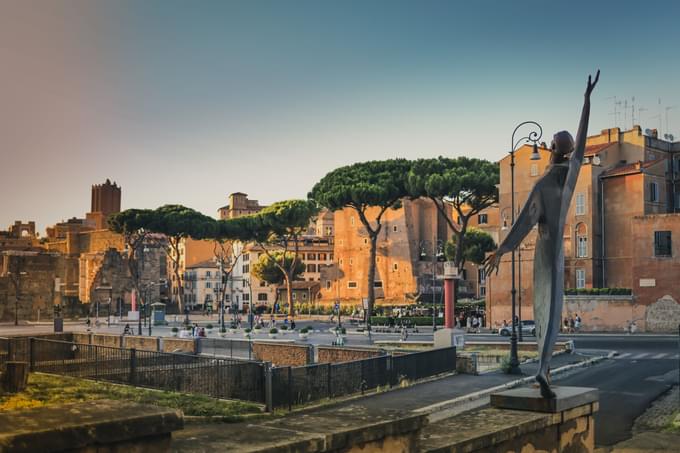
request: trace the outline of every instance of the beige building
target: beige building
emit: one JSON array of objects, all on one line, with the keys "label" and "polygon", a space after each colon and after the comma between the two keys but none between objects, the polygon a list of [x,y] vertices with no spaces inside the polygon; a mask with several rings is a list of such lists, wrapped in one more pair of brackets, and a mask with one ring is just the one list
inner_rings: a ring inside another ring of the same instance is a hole
[{"label": "beige building", "polygon": [[260,205],[258,201],[249,199],[247,194],[239,192],[236,192],[229,195],[229,204],[219,208],[218,211],[218,216],[221,220],[239,217],[245,215],[254,214],[258,212],[266,206]]}]

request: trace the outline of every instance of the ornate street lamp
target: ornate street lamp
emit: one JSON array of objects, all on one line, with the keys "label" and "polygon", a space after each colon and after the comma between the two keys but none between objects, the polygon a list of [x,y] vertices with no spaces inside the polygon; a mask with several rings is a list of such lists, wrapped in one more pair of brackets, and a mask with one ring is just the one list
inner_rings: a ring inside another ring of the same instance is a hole
[{"label": "ornate street lamp", "polygon": [[[511,177],[511,225],[514,225],[515,219],[515,190],[514,183],[515,151],[520,145],[528,143],[533,143],[533,151],[530,158],[532,160],[540,160],[540,155],[538,152],[538,142],[542,136],[543,130],[539,123],[532,121],[526,121],[521,123],[514,129],[511,139],[510,161]],[[517,346],[517,327],[522,328],[518,325],[516,313],[515,257],[516,257],[514,248],[511,253],[511,299],[512,317],[510,371],[511,374],[520,374]],[[515,137],[516,132],[525,125],[531,125],[533,129],[529,134],[516,140]]]}]

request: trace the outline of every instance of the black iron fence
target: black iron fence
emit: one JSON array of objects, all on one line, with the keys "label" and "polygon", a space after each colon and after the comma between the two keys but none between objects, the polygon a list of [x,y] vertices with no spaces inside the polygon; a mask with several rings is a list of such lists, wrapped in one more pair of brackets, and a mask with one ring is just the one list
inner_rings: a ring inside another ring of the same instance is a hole
[{"label": "black iron fence", "polygon": [[19,360],[29,362],[31,371],[48,373],[120,383],[163,390],[201,394],[213,397],[235,399],[265,403],[264,380],[264,365],[259,362],[220,358],[203,357],[192,355],[118,348],[35,338],[0,339],[0,349],[6,352],[3,360]]},{"label": "black iron fence", "polygon": [[[16,337],[12,338],[0,338],[0,371],[7,360],[28,361],[32,371],[99,380],[164,390],[201,394],[213,397],[245,400],[266,404],[268,408],[290,407],[329,398],[335,398],[398,385],[404,380],[413,381],[456,370],[455,347],[398,355],[387,355],[355,361],[330,364],[326,363],[297,367],[282,367],[272,368],[267,364],[255,361],[127,349],[38,338]],[[222,342],[211,347],[225,347],[224,340],[214,340]]]},{"label": "black iron fence", "polygon": [[242,340],[225,339],[217,338],[200,338],[198,344],[198,351],[200,354],[243,359],[251,360],[255,357],[252,351],[252,342],[246,339]]},{"label": "black iron fence", "polygon": [[387,355],[356,361],[330,364],[326,363],[295,367],[281,367],[272,369],[272,407],[290,407],[320,400],[361,393],[382,387],[387,388],[398,385],[405,379],[412,381],[456,370],[455,347],[427,351],[396,356]]}]

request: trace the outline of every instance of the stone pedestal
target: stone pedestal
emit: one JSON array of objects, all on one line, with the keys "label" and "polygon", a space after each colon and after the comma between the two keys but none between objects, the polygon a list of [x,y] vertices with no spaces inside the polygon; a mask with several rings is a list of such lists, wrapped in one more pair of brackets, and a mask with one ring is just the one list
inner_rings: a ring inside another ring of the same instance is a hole
[{"label": "stone pedestal", "polygon": [[551,386],[557,397],[550,399],[546,399],[541,396],[539,388],[535,387],[522,388],[518,388],[497,393],[491,395],[491,405],[498,408],[541,412],[556,413],[592,403],[598,402],[598,390],[593,388]]},{"label": "stone pedestal", "polygon": [[435,331],[434,336],[434,348],[441,348],[455,346],[461,351],[464,347],[465,340],[464,333],[461,329],[442,328]]}]

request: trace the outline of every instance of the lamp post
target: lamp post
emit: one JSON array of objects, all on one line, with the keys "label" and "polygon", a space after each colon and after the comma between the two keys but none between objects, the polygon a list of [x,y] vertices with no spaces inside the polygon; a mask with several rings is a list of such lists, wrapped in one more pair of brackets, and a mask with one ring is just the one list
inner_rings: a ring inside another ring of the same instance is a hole
[{"label": "lamp post", "polygon": [[[514,180],[515,152],[518,146],[525,143],[533,143],[533,150],[530,160],[539,160],[540,156],[538,153],[538,141],[542,136],[542,127],[536,121],[525,121],[516,126],[512,134],[511,141],[510,159],[511,179],[511,225],[514,225],[515,219],[515,191]],[[517,327],[521,328],[516,321],[516,295],[515,272],[515,250],[513,249],[511,253],[511,302],[512,316],[511,323],[512,327],[511,334],[510,374],[520,374],[517,346]],[[530,125],[538,130],[533,130],[527,135],[515,140],[515,135],[517,131],[525,125]]]},{"label": "lamp post", "polygon": [[[443,251],[443,241],[435,239],[433,236],[432,245],[432,287],[432,323],[433,333],[437,330],[436,325],[436,266],[437,262],[443,261],[444,254]],[[421,258],[426,258],[427,253],[423,244],[431,242],[426,240],[421,242]]]}]

